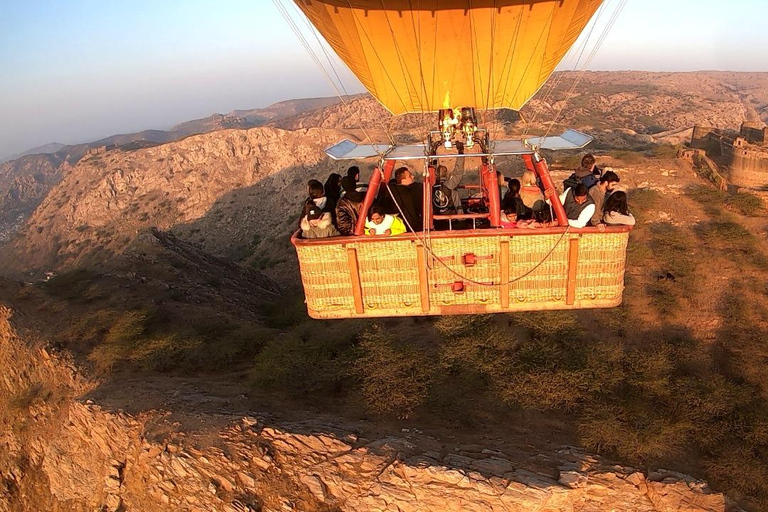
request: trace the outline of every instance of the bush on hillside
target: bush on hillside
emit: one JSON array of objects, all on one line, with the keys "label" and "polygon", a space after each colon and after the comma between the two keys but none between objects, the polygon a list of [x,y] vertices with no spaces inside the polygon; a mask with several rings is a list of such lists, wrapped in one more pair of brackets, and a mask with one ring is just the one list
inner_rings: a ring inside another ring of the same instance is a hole
[{"label": "bush on hillside", "polygon": [[361,384],[361,389],[365,404],[372,411],[378,414],[394,415],[400,418],[407,418],[426,399],[430,385],[435,375],[435,367],[426,351],[401,341],[390,335],[381,326],[374,326],[361,334],[358,356],[354,364],[354,372]]},{"label": "bush on hillside", "polygon": [[635,150],[615,150],[609,153],[614,158],[620,160],[628,164],[636,164],[642,162],[644,158],[642,154]]},{"label": "bush on hillside", "polygon": [[299,325],[287,332],[270,340],[263,349],[256,355],[251,373],[252,384],[259,388],[278,391],[296,397],[326,394],[340,392],[349,376],[348,368],[354,359],[354,352],[353,348],[363,324],[359,322],[323,322],[311,321]]},{"label": "bush on hillside", "polygon": [[663,159],[674,159],[676,158],[680,148],[679,146],[663,143],[661,144],[657,144],[652,147],[648,153],[652,158]]},{"label": "bush on hillside", "polygon": [[765,211],[765,205],[759,197],[753,194],[746,192],[736,192],[736,193],[729,195],[726,200],[726,204],[729,209],[745,216],[757,216],[763,214]]}]

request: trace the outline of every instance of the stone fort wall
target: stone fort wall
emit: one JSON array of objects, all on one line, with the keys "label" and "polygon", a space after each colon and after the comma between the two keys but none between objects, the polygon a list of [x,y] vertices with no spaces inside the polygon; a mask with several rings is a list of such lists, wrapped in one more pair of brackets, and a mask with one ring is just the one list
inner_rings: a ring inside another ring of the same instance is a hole
[{"label": "stone fort wall", "polygon": [[691,142],[692,148],[705,150],[708,156],[713,157],[725,162],[727,169],[726,175],[729,182],[742,187],[761,188],[768,186],[768,127],[760,126],[753,123],[744,123],[739,132],[698,125],[694,127]]}]

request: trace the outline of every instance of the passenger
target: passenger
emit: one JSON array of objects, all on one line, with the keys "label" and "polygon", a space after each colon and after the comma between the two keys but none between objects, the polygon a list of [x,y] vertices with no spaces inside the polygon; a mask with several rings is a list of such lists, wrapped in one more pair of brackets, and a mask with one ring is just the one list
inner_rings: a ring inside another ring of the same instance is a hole
[{"label": "passenger", "polygon": [[534,172],[526,170],[523,174],[521,180],[522,181],[520,193],[520,197],[525,206],[536,212],[546,210],[547,206],[545,198],[537,182]]},{"label": "passenger", "polygon": [[[396,183],[389,186],[396,204],[391,204],[387,213],[394,214],[402,214],[406,227],[409,231],[413,230],[418,231],[422,231],[422,216],[423,204],[422,200],[423,188],[422,184],[415,181],[413,173],[406,167],[400,167],[395,172],[395,177]],[[389,193],[385,191],[387,197],[391,200]]]},{"label": "passenger", "polygon": [[528,220],[533,218],[533,210],[527,207],[523,202],[520,196],[521,185],[519,180],[515,179],[511,179],[508,183],[509,188],[502,201],[502,209],[506,212],[514,213],[514,220],[518,221],[523,220]]},{"label": "passenger", "polygon": [[609,195],[605,201],[603,220],[604,223],[610,225],[623,225],[634,226],[636,221],[633,215],[629,212],[626,192],[620,191],[616,191]]},{"label": "passenger", "polygon": [[335,208],[337,204],[341,194],[341,176],[337,173],[332,173],[325,182],[324,187],[325,196],[327,197],[333,208]]},{"label": "passenger", "polygon": [[355,184],[355,189],[359,192],[365,192],[367,189],[367,185],[359,183],[360,175],[360,171],[358,166],[350,166],[347,172],[347,176],[354,180]]},{"label": "passenger", "polygon": [[595,212],[592,217],[591,221],[591,225],[599,225],[602,221],[604,204],[607,196],[613,192],[620,180],[618,175],[612,171],[606,171],[600,179],[597,185],[589,189],[589,193],[595,204]]},{"label": "passenger", "polygon": [[510,209],[505,209],[507,210],[502,210],[500,218],[500,226],[503,228],[513,228],[517,227],[517,222],[515,219],[515,214],[514,210]]},{"label": "passenger", "polygon": [[442,165],[438,166],[437,171],[437,183],[434,185],[432,193],[432,200],[435,213],[440,215],[462,213],[463,211],[459,194],[457,189],[464,175],[464,158],[457,158],[453,171],[449,174],[446,166]]},{"label": "passenger", "polygon": [[313,179],[308,181],[308,198],[305,202],[302,213],[302,219],[307,213],[308,207],[313,204],[321,209],[321,211],[330,213],[333,221],[335,224],[335,209],[328,200],[328,199],[325,195],[324,186],[320,181]]},{"label": "passenger", "polygon": [[406,228],[403,222],[398,216],[394,215],[386,214],[381,207],[375,205],[371,207],[368,218],[365,225],[366,229],[366,234],[374,236],[392,236],[401,234],[406,232]]},{"label": "passenger", "polygon": [[576,187],[566,189],[560,197],[560,200],[563,205],[570,226],[576,228],[583,228],[589,224],[595,210],[595,204],[588,192],[586,184],[580,183]]},{"label": "passenger", "polygon": [[307,239],[318,238],[323,238],[340,235],[333,223],[330,212],[323,212],[318,206],[312,205],[307,210],[306,216],[302,218],[300,223],[302,232],[302,237]]},{"label": "passenger", "polygon": [[341,186],[344,194],[339,200],[336,209],[336,216],[337,228],[341,235],[348,236],[353,235],[361,210],[365,195],[361,192],[356,191],[354,179],[346,175],[341,181]]},{"label": "passenger", "polygon": [[589,188],[591,188],[597,184],[602,172],[595,164],[595,157],[591,154],[587,154],[582,159],[580,167],[567,179],[563,183],[564,189],[573,188],[579,183],[583,183]]},{"label": "passenger", "polygon": [[509,189],[509,185],[508,184],[510,180],[504,176],[502,172],[497,170],[497,178],[499,189],[499,195],[500,201],[506,195]]}]

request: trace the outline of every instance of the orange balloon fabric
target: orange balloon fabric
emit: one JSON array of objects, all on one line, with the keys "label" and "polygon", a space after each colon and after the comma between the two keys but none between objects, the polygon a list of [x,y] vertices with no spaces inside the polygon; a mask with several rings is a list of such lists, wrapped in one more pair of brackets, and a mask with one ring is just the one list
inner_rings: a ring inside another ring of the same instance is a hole
[{"label": "orange balloon fabric", "polygon": [[408,0],[374,1],[352,0],[293,0],[367,89],[393,114],[435,111],[441,108],[471,106],[481,109],[510,108],[519,110],[547,80],[604,0]]}]

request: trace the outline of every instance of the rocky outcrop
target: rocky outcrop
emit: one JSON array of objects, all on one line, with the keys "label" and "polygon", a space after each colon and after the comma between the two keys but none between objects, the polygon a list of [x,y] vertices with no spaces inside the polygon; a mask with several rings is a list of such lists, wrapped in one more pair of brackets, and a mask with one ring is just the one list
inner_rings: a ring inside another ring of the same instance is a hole
[{"label": "rocky outcrop", "polygon": [[[151,411],[138,416],[106,411],[93,402],[77,400],[94,385],[79,377],[72,365],[34,341],[34,335],[18,329],[9,309],[2,307],[0,317],[0,510],[143,511],[167,510],[244,512],[253,510],[446,511],[462,510],[601,511],[607,510],[716,512],[735,509],[723,495],[712,492],[705,483],[671,471],[643,472],[614,464],[570,446],[548,453],[504,453],[476,445],[445,446],[421,432],[367,439],[347,428],[310,421],[272,425],[253,417],[237,418],[220,415],[208,430],[183,430],[176,422],[161,426],[165,414]],[[198,412],[197,424],[211,419]]]},{"label": "rocky outcrop", "polygon": [[35,154],[0,164],[0,243],[4,242],[29,216],[42,201],[51,188],[59,183],[69,169],[67,166],[62,166],[62,159],[56,155],[46,154]]},{"label": "rocky outcrop", "polygon": [[[142,230],[153,226],[164,230],[198,222],[219,202],[222,210],[227,211],[235,199],[222,197],[226,194],[240,195],[238,208],[231,208],[239,212],[247,205],[256,207],[257,226],[245,226],[241,235],[250,240],[261,230],[272,238],[275,234],[275,214],[290,217],[289,213],[298,210],[301,194],[305,194],[307,168],[317,167],[323,159],[322,149],[339,140],[340,134],[332,130],[312,129],[289,132],[273,128],[255,128],[250,130],[228,130],[189,137],[183,140],[155,147],[133,151],[111,150],[85,156],[48,195],[18,237],[4,248],[3,258],[8,268],[19,271],[34,269],[52,270],[105,260],[122,251]],[[222,248],[238,243],[224,227],[231,223],[229,216],[215,219],[207,233],[211,239],[201,240],[203,247],[221,254]],[[269,191],[273,196],[290,187],[292,201],[280,195],[274,201],[256,196],[249,188],[263,183],[269,178]],[[282,225],[279,232],[289,231],[288,226]]]}]

